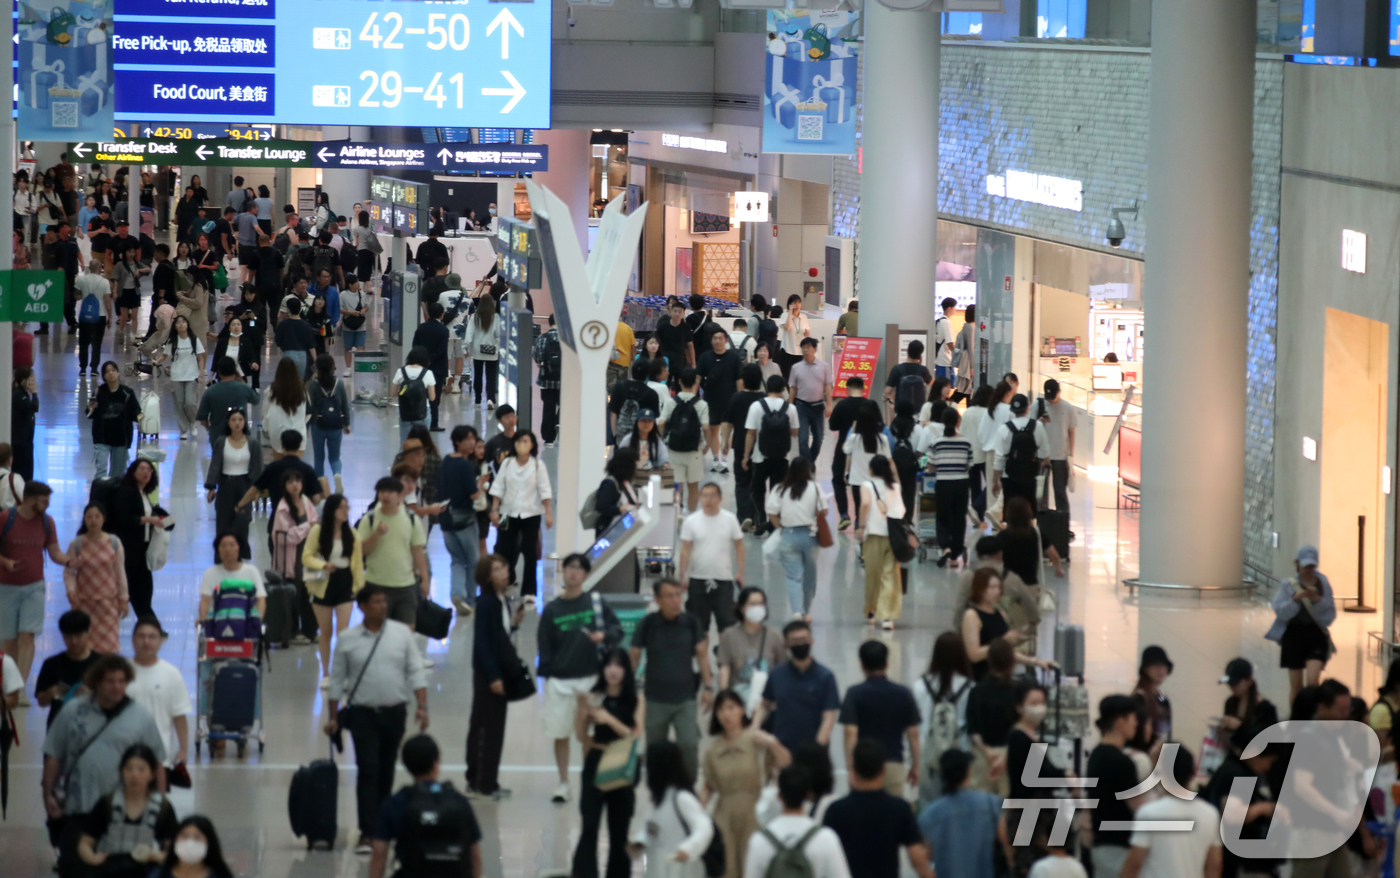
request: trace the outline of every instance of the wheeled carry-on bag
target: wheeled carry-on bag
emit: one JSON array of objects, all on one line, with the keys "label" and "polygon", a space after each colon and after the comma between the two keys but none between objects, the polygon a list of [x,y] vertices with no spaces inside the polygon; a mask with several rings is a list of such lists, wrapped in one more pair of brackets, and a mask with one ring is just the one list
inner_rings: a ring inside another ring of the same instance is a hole
[{"label": "wheeled carry-on bag", "polygon": [[238,661],[231,661],[218,665],[214,675],[212,701],[209,719],[211,731],[247,733],[254,727],[258,695],[259,671],[254,664]]},{"label": "wheeled carry-on bag", "polygon": [[294,835],[305,837],[308,849],[322,841],[329,847],[334,847],[337,834],[337,809],[338,767],[332,758],[314,761],[297,769],[293,777],[289,790],[288,804],[290,823]]}]

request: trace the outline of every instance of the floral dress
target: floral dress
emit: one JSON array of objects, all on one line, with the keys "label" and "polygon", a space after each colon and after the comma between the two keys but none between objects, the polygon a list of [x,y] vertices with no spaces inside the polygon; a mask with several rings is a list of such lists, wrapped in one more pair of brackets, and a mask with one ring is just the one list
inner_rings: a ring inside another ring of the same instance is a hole
[{"label": "floral dress", "polygon": [[75,536],[66,553],[72,561],[65,569],[64,578],[72,607],[86,612],[91,620],[91,645],[96,652],[111,654],[120,654],[120,621],[129,599],[123,547],[119,540],[104,532],[89,540],[87,535]]}]

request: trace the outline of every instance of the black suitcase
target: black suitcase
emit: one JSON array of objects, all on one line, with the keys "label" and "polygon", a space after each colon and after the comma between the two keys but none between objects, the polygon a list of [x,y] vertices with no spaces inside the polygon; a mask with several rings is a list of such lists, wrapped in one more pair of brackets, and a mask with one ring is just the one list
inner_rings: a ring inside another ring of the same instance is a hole
[{"label": "black suitcase", "polygon": [[265,630],[264,639],[267,644],[285,648],[289,645],[294,632],[294,623],[296,615],[297,590],[294,584],[283,580],[280,576],[269,573],[266,584],[267,595],[264,622]]},{"label": "black suitcase", "polygon": [[1041,532],[1043,547],[1054,547],[1062,560],[1066,561],[1070,560],[1070,517],[1068,511],[1050,510],[1042,509],[1036,513],[1036,522]]},{"label": "black suitcase", "polygon": [[256,712],[259,678],[258,668],[249,663],[235,661],[219,664],[214,674],[212,700],[209,719],[210,730],[217,731],[245,733],[253,728]]},{"label": "black suitcase", "polygon": [[317,842],[324,842],[329,847],[334,847],[337,834],[337,809],[338,767],[332,759],[317,760],[295,771],[289,790],[288,804],[290,823],[294,835],[305,837],[309,849]]}]

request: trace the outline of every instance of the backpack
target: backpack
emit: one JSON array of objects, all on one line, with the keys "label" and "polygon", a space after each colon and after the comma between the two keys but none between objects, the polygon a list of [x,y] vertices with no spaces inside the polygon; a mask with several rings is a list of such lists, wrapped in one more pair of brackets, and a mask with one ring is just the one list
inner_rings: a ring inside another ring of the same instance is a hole
[{"label": "backpack", "polygon": [[296,279],[306,275],[305,255],[308,249],[307,247],[298,246],[291,249],[289,254],[286,258],[285,271],[285,281],[288,288],[292,286]]},{"label": "backpack", "polygon": [[78,322],[84,324],[95,324],[100,322],[102,317],[102,311],[100,299],[96,294],[88,293],[82,298],[78,316]]},{"label": "backpack", "polygon": [[429,403],[426,386],[423,379],[427,371],[424,367],[416,378],[409,378],[406,371],[406,367],[402,367],[401,373],[405,379],[399,390],[399,416],[401,421],[417,421],[428,417]]},{"label": "backpack", "polygon": [[408,790],[397,842],[397,852],[403,874],[426,878],[466,875],[470,847],[466,828],[473,824],[471,808],[465,797],[453,789],[450,783],[413,784]]},{"label": "backpack", "polygon": [[339,254],[339,260],[340,266],[347,274],[352,273],[357,269],[358,259],[357,251],[355,247],[345,243],[340,249]]},{"label": "backpack", "polygon": [[897,385],[896,396],[896,404],[903,401],[908,401],[912,403],[915,412],[919,411],[926,400],[927,386],[922,376],[917,374],[904,374]]},{"label": "backpack", "polygon": [[15,482],[15,473],[9,469],[5,469],[0,477],[0,491],[7,488],[11,502],[2,507],[7,510],[15,508],[22,499],[22,489],[16,491]]},{"label": "backpack", "polygon": [[562,353],[557,333],[547,333],[543,336],[545,340],[542,358],[538,362],[540,366],[539,376],[541,381],[560,381],[562,370]]},{"label": "backpack", "polygon": [[211,603],[210,614],[203,622],[206,638],[217,640],[246,640],[257,639],[261,632],[261,622],[257,608],[255,584],[250,580],[229,578],[221,581],[216,587]]},{"label": "backpack", "polygon": [[1023,428],[1017,429],[1008,421],[1006,427],[1012,433],[1010,446],[1005,463],[1005,476],[1009,479],[1024,481],[1034,479],[1039,471],[1039,462],[1036,456],[1037,444],[1035,433],[1037,421],[1029,418]]},{"label": "backpack", "polygon": [[902,480],[905,475],[913,473],[918,467],[918,455],[912,445],[909,436],[901,439],[896,439],[891,450],[891,460]]},{"label": "backpack", "polygon": [[[0,548],[3,548],[6,538],[13,527],[18,514],[15,509],[9,509],[7,514],[4,523],[0,528]],[[41,514],[41,518],[45,539],[46,546],[53,537],[52,535],[48,516],[45,514]]]},{"label": "backpack", "polygon": [[174,286],[176,293],[187,292],[193,288],[194,284],[194,280],[188,271],[177,270],[175,273]]},{"label": "backpack", "polygon": [[694,397],[690,400],[683,400],[678,396],[669,420],[667,424],[666,437],[667,446],[671,451],[681,453],[698,451],[701,443],[702,429]]},{"label": "backpack", "polygon": [[779,330],[777,322],[770,318],[766,318],[760,321],[758,338],[759,342],[767,345],[770,349],[770,353],[777,350],[779,346]]},{"label": "backpack", "polygon": [[941,755],[948,750],[960,749],[960,738],[964,728],[958,722],[957,705],[972,683],[970,679],[948,697],[942,698],[936,693],[929,677],[925,675],[922,681],[932,700],[929,727],[922,745],[921,758],[925,772],[937,771]]},{"label": "backpack", "polygon": [[624,400],[618,415],[614,441],[618,441],[622,437],[628,436],[634,430],[640,409],[640,405],[636,398]]},{"label": "backpack", "polygon": [[319,273],[323,270],[330,272],[333,278],[338,262],[335,250],[327,246],[316,245],[312,250],[311,267],[312,279],[319,278]]},{"label": "backpack", "polygon": [[[600,515],[596,507],[598,491],[596,489],[584,499],[583,505],[579,513],[580,522],[585,529],[595,529]],[[611,476],[606,476],[604,481],[611,481],[616,485],[616,480]]]},{"label": "backpack", "polygon": [[785,459],[791,449],[791,426],[788,416],[789,404],[785,399],[779,409],[773,409],[764,402],[760,402],[764,409],[758,432],[757,442],[759,450],[766,460]]},{"label": "backpack", "polygon": [[102,477],[94,480],[90,489],[89,504],[96,504],[106,510],[111,510],[121,486],[121,477]]},{"label": "backpack", "polygon": [[292,243],[291,236],[284,230],[275,237],[272,243],[273,248],[278,252],[285,257]]},{"label": "backpack", "polygon": [[764,878],[814,878],[816,873],[803,850],[812,837],[822,828],[821,824],[814,824],[792,847],[785,846],[766,826],[759,829],[774,849],[774,854],[764,874]]},{"label": "backpack", "polygon": [[315,404],[314,413],[316,426],[323,430],[341,430],[345,425],[345,414],[336,394],[341,385],[338,379],[329,394],[318,381],[313,383],[318,392],[318,397]]}]

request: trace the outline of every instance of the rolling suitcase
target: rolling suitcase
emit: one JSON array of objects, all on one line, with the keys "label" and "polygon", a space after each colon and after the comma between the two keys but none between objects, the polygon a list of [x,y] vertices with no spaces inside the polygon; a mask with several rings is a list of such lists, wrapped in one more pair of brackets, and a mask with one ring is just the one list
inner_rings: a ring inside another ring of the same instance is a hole
[{"label": "rolling suitcase", "polygon": [[264,640],[270,646],[275,645],[281,648],[287,648],[294,633],[297,595],[296,586],[269,572],[265,586],[267,591]]},{"label": "rolling suitcase", "polygon": [[252,729],[255,720],[258,690],[258,670],[254,665],[236,661],[219,664],[214,675],[212,700],[209,719],[210,729],[214,731],[235,732],[246,732]]},{"label": "rolling suitcase", "polygon": [[328,847],[334,847],[337,834],[337,808],[338,768],[335,762],[329,759],[314,761],[296,771],[290,784],[288,803],[290,823],[294,835],[306,837],[308,850],[317,842],[325,842]]},{"label": "rolling suitcase", "polygon": [[1082,626],[1069,624],[1058,624],[1055,629],[1054,656],[1062,674],[1067,677],[1083,677],[1085,672],[1085,645],[1084,630]]}]

